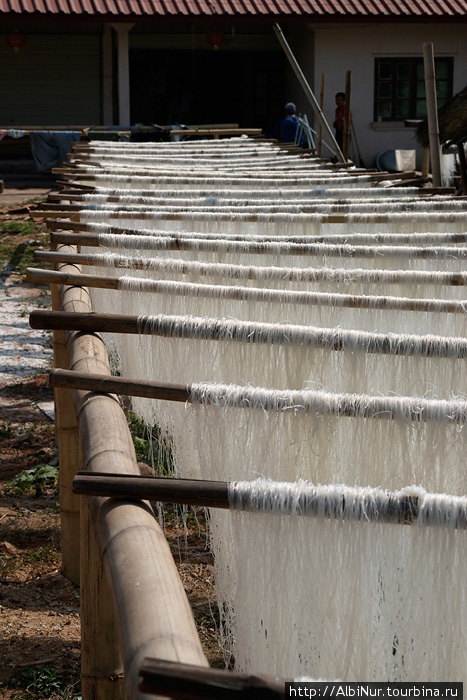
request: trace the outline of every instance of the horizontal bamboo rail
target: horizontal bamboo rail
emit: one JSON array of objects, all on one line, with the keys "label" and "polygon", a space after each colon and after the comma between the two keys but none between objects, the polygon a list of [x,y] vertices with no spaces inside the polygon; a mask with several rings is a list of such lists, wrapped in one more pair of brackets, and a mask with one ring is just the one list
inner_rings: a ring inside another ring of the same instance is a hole
[{"label": "horizontal bamboo rail", "polygon": [[[289,498],[284,494],[280,505],[271,503],[265,508],[260,498],[235,494],[235,485],[228,482],[171,478],[121,476],[117,474],[90,474],[80,471],[74,479],[73,488],[75,493],[88,496],[105,496],[115,498],[137,498],[165,503],[185,504],[201,507],[253,511],[265,513],[276,512],[287,515],[333,518],[405,525],[419,524],[440,526],[442,522],[436,513],[432,519],[429,512],[420,520],[420,501],[433,495],[424,493],[421,499],[418,495],[378,488],[368,489],[356,487],[351,489],[354,500],[351,511],[346,511],[346,494],[350,487],[335,485],[330,486],[339,500],[339,506],[335,500],[330,504],[328,490],[323,499],[322,487],[308,484],[296,501],[294,497]],[[460,497],[452,497],[454,508],[446,517],[445,524],[456,529],[467,529],[467,499]]]},{"label": "horizontal bamboo rail", "polygon": [[[381,354],[444,358],[450,357],[460,359],[467,358],[467,339],[428,335],[388,334],[358,331],[348,331],[337,328],[321,328],[288,324],[261,323],[240,321],[230,323],[218,318],[183,317],[173,315],[137,316],[88,312],[62,312],[46,310],[36,310],[30,313],[30,328],[45,330],[61,330],[94,333],[115,333],[151,335],[162,337],[247,343],[264,345],[281,344],[289,346],[295,344],[302,347],[317,348],[333,351],[345,351]],[[184,323],[177,326],[175,322],[180,318],[184,318]]]},{"label": "horizontal bamboo rail", "polygon": [[53,369],[49,375],[49,380],[52,387],[78,389],[89,392],[110,393],[147,398],[151,398],[185,403],[190,400],[189,386],[148,381],[150,380],[133,380],[128,378],[88,372],[84,373],[71,370]]},{"label": "horizontal bamboo rail", "polygon": [[[124,476],[117,474],[103,474],[79,472],[73,482],[73,493],[89,496],[104,496],[114,498],[133,498],[165,503],[182,504],[200,507],[243,510],[264,512],[260,499],[254,499],[233,501],[231,486],[229,482],[160,477]],[[360,493],[354,495],[356,507],[350,512],[346,512],[346,487],[332,486],[341,503],[340,508],[334,503],[332,507],[320,491],[320,487],[311,486],[300,496],[296,504],[292,498],[289,502],[285,497],[280,506],[280,512],[284,514],[296,514],[302,516],[361,520],[371,522],[410,525],[416,524],[419,518],[420,503],[418,495],[383,489],[361,489]],[[467,503],[459,501],[456,511],[456,529],[467,529]],[[430,525],[430,517],[423,520],[423,525]],[[435,518],[433,524],[440,525],[439,520]]]},{"label": "horizontal bamboo rail", "polygon": [[[366,395],[339,395],[338,413],[334,405],[326,400],[333,395],[307,390],[290,392],[284,391],[271,408],[262,405],[260,410],[270,410],[279,411],[292,407],[296,409],[300,400],[311,398],[310,409],[316,414],[383,420],[391,420],[400,414],[399,398],[405,399],[404,418],[415,422],[438,421],[442,408],[446,420],[451,423],[463,424],[467,422],[467,403],[463,401],[428,400],[411,397],[377,397]],[[89,391],[91,395],[110,392],[153,399],[181,402],[192,402],[192,387],[180,385],[114,377],[103,375],[62,370],[52,370],[49,375],[51,385],[63,388],[71,388]],[[250,399],[251,391],[241,387],[242,402],[234,405],[243,407]],[[212,401],[207,395],[205,401],[206,405],[219,406],[219,396]]]},{"label": "horizontal bamboo rail", "polygon": [[[329,174],[335,171],[344,170],[346,178],[363,177],[367,178],[374,183],[393,180],[397,182],[414,179],[416,172],[400,173],[379,172],[375,170],[358,169],[352,170],[349,175],[347,170],[354,165],[350,162],[337,166],[331,164],[322,166],[317,170],[308,170],[306,174],[297,175],[291,172],[285,172],[277,173],[270,171],[265,175],[257,173],[250,173],[226,174],[219,171],[210,174],[213,179],[222,180],[226,182],[239,180],[257,180],[264,181],[286,180],[300,185],[309,180],[320,180],[323,176],[329,178]],[[85,167],[70,164],[59,168],[53,168],[51,173],[67,178],[77,178],[94,182],[96,175],[102,175],[109,179],[115,174],[130,177],[146,177],[151,180],[162,174],[160,169],[153,168],[153,174],[147,169],[140,169],[136,166],[130,170],[123,168],[113,168],[111,173],[96,168],[89,172]],[[164,172],[165,177],[170,177],[176,180],[179,179],[196,181],[201,178],[206,178],[206,173],[192,171],[182,175]]]},{"label": "horizontal bamboo rail", "polygon": [[[105,496],[115,498],[137,498],[146,500],[213,508],[228,509],[233,508],[262,511],[259,502],[233,506],[229,499],[229,482],[166,478],[121,476],[117,474],[89,474],[81,472],[76,475],[73,484],[74,493],[90,496]],[[418,516],[418,496],[400,494],[394,492],[374,490],[371,496],[361,496],[362,510],[366,501],[377,504],[365,517],[366,521],[408,525],[416,523]],[[309,493],[302,498],[297,510],[302,515],[317,516],[320,512],[326,517],[337,517],[337,514],[319,503],[320,497],[318,493],[311,499]],[[345,495],[341,495],[342,509],[345,513]],[[467,512],[462,525],[467,529]],[[286,504],[283,504],[283,513],[289,512]],[[340,492],[337,485],[335,491]]]},{"label": "horizontal bamboo rail", "polygon": [[[122,698],[120,666],[117,657],[117,636],[113,631],[112,614],[108,608],[113,598],[113,608],[117,621],[128,697],[138,698],[139,668],[144,657],[151,656],[200,665],[207,665],[194,624],[191,611],[168,545],[149,505],[142,502],[115,501],[99,498],[92,498],[82,504],[81,575],[82,653],[82,691],[85,698]],[[111,395],[91,395],[75,388],[72,392],[82,444],[83,464],[87,471],[107,472],[116,470],[122,474],[139,475],[139,470],[125,416],[116,397]],[[102,339],[96,335],[65,332],[70,358],[70,367],[75,372],[96,372],[110,376],[107,352]],[[62,307],[72,314],[82,312],[89,313],[91,309],[88,293],[81,287],[61,287]],[[99,590],[105,583],[103,565],[113,592]],[[68,266],[64,270],[75,273],[75,269]]]},{"label": "horizontal bamboo rail", "polygon": [[[90,202],[86,200],[84,194],[75,188],[64,189],[59,193],[52,193],[47,196],[47,202],[53,202],[65,200],[71,202],[83,202],[89,204]],[[427,197],[435,195],[455,195],[456,188],[452,187],[441,187],[437,188],[417,188],[415,192],[411,193],[411,197]],[[169,203],[174,197],[179,199],[185,195],[184,190],[180,190],[175,194],[171,192],[166,198]],[[144,196],[149,199],[162,199],[164,192],[154,190],[153,194]],[[121,195],[114,195],[108,194],[107,202],[116,203],[121,201]],[[379,188],[368,188],[369,195],[364,201],[372,200],[371,192]],[[320,199],[319,196],[309,196],[310,203]],[[94,191],[90,187],[87,193],[92,194],[100,194],[99,190]],[[282,201],[293,203],[296,197],[290,200],[283,196]],[[331,202],[333,198],[342,199],[342,195],[338,194],[334,197],[327,197]],[[235,190],[231,191],[230,200],[235,198]],[[397,201],[399,199],[387,196],[387,200]],[[197,196],[193,190],[189,190],[191,197]],[[386,198],[378,196],[375,201],[380,201]],[[126,190],[129,196],[135,190]],[[345,197],[350,199],[351,192]],[[394,188],[386,188],[392,192]],[[332,190],[327,191],[332,193]]]},{"label": "horizontal bamboo rail", "polygon": [[[467,286],[467,273],[436,272],[404,270],[354,270],[350,268],[340,271],[345,273],[345,283],[357,282],[381,284],[382,283],[393,284],[406,283],[457,286]],[[112,262],[97,258],[93,255],[64,253],[52,251],[36,251],[33,260],[42,262],[67,263],[88,266],[118,267],[120,269],[155,269],[146,261],[134,259],[130,260],[122,260],[116,265]],[[331,269],[316,268],[309,270],[309,277],[300,277],[301,281],[324,282],[329,280]],[[248,270],[235,278],[250,279],[258,279],[252,267],[243,266]],[[200,266],[197,273],[202,276],[207,274],[207,270],[214,268],[216,264],[206,263],[204,269]],[[184,266],[181,260],[182,265],[178,271],[183,275],[189,269],[189,265]],[[280,278],[285,279],[284,272]],[[298,272],[301,268],[296,268]]]},{"label": "horizontal bamboo rail", "polygon": [[78,472],[73,481],[73,493],[90,496],[102,496],[116,498],[132,498],[144,500],[203,507],[229,509],[228,493],[228,482],[182,479],[158,477],[149,477],[113,474],[105,474]]},{"label": "horizontal bamboo rail", "polygon": [[[155,204],[144,204],[120,203],[120,209],[112,208],[117,203],[111,204],[106,210],[106,202],[96,205],[90,204],[67,204],[43,203],[40,210],[36,210],[32,213],[37,216],[46,212],[48,216],[55,217],[57,212],[62,212],[64,216],[70,214],[100,212],[105,211],[111,219],[116,212],[120,218],[149,218],[162,212],[165,218],[172,214],[184,214],[188,211],[201,215],[205,214],[225,216],[226,211],[238,216],[248,216],[256,214],[303,215],[326,216],[330,217],[339,215],[350,216],[368,216],[357,209],[364,203],[368,210],[375,209],[371,213],[376,216],[379,209],[384,210],[389,208],[388,202],[379,199],[375,202],[367,202],[363,199],[355,204],[333,202],[331,198],[330,203],[314,202],[311,198],[309,203],[294,204],[293,200],[281,201],[277,203],[271,203],[266,200],[260,203],[243,205],[240,199],[236,205],[210,205],[201,200],[197,205],[190,202],[173,204],[169,198],[165,203]],[[450,202],[435,200],[429,203],[429,208],[425,211],[420,209],[420,201],[412,200],[408,202],[399,203],[395,202],[393,208],[394,214],[425,213],[434,214],[449,211],[447,206]],[[455,208],[456,213],[467,211],[467,203],[464,209],[460,206]],[[465,204],[458,198],[451,202],[458,204]]]},{"label": "horizontal bamboo rail", "polygon": [[[289,235],[271,234],[260,234],[252,236],[232,233],[227,234],[216,232],[209,233],[193,232],[183,232],[174,230],[158,229],[153,235],[181,237],[194,236],[207,239],[217,238],[221,235],[224,240],[262,240],[269,241],[284,240],[292,242],[304,242],[305,238],[308,242],[321,243],[359,244],[360,236],[365,236],[368,245],[414,245],[421,235],[425,237],[422,243],[416,245],[442,245],[462,243],[467,243],[467,233],[440,233],[430,232],[422,234],[418,233],[394,233],[382,232],[373,235],[369,233],[361,234],[357,233],[345,234],[325,233],[304,235],[296,234]],[[53,233],[82,232],[97,235],[95,224],[65,219],[52,219],[46,221],[47,229]],[[111,226],[101,222],[102,233],[132,235],[144,235],[145,229],[132,228],[128,225],[122,226],[117,225]],[[404,242],[398,244],[399,239]]]},{"label": "horizontal bamboo rail", "polygon": [[[224,240],[221,233],[217,239],[198,238],[195,232],[192,237],[178,236],[174,233],[165,235],[140,236],[133,241],[133,250],[170,250],[216,252],[239,252],[247,254],[255,254],[282,253],[283,255],[318,256],[345,258],[390,258],[431,259],[467,259],[467,247],[425,246],[384,246],[324,243],[306,243],[275,241]],[[83,233],[60,233],[55,232],[50,234],[52,243],[62,243],[92,247],[99,247],[107,245],[101,241],[99,234]]]},{"label": "horizontal bamboo rail", "polygon": [[[369,296],[363,295],[331,294],[316,292],[298,292],[290,291],[290,303],[307,303],[311,305],[333,306],[341,308],[353,308],[373,310],[391,310],[429,313],[466,313],[466,303],[462,301],[437,299],[415,299],[385,296]],[[127,292],[131,290],[122,286],[122,278],[100,275],[72,274],[32,268],[27,268],[26,274],[28,281],[43,284],[77,285],[81,284],[93,288],[102,288]],[[257,298],[263,300],[283,302],[281,290],[230,286],[224,287],[217,285],[223,293],[218,297],[239,300]],[[165,294],[171,294],[163,282],[153,281],[154,288],[138,290],[149,293],[159,293],[158,284]],[[203,297],[203,285],[197,285],[196,297]]]},{"label": "horizontal bamboo rail", "polygon": [[278,700],[285,700],[285,679],[260,675],[256,675],[216,669],[211,669],[167,662],[156,659],[145,659],[140,670],[142,678],[140,689],[146,693],[170,697],[176,700],[224,700]]},{"label": "horizontal bamboo rail", "polygon": [[[285,217],[297,217],[297,221],[324,224],[362,223],[366,224],[393,223],[396,218],[400,221],[412,221],[417,217],[417,212],[397,212],[393,214],[381,214],[369,212],[368,214],[355,213],[343,214],[300,213],[284,214],[279,213],[269,214],[254,214],[234,212],[229,213],[219,212],[199,212],[193,211],[189,213],[184,212],[178,213],[164,211],[144,212],[127,210],[129,211],[107,211],[107,219],[113,219],[156,220],[161,219],[168,221],[188,221],[186,222],[213,220],[217,222],[227,222],[240,221],[244,223],[285,223]],[[452,223],[465,220],[467,212],[461,211],[452,212],[434,211],[430,213],[432,220],[445,223]],[[61,210],[38,210],[29,213],[33,220],[40,220],[46,218],[61,219],[66,218],[68,212]],[[79,222],[79,212],[69,211],[68,215]]]}]

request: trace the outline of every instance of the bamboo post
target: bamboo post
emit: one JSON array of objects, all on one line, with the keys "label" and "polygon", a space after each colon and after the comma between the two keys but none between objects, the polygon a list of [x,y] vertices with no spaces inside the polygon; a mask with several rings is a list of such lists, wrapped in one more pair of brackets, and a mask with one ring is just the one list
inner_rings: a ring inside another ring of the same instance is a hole
[{"label": "bamboo post", "polygon": [[428,180],[429,174],[430,149],[428,147],[424,147],[422,151],[421,177],[424,181]]},{"label": "bamboo post", "polygon": [[81,496],[81,522],[80,533],[82,545],[79,562],[81,571],[80,596],[81,640],[81,695],[88,700],[125,700],[126,696],[123,681],[123,668],[115,616],[113,608],[112,592],[107,577],[93,520],[92,507],[96,508],[96,500]]},{"label": "bamboo post", "polygon": [[467,194],[467,171],[465,154],[464,145],[463,143],[459,143],[457,147],[458,149],[459,168],[460,172],[461,189],[463,194]]},{"label": "bamboo post", "polygon": [[434,54],[433,43],[429,42],[423,44],[427,112],[428,130],[430,147],[431,167],[434,187],[441,187],[442,183],[441,170],[441,154],[439,134],[436,92],[436,84]]},{"label": "bamboo post", "polygon": [[335,154],[337,158],[338,162],[345,162],[345,159],[337,143],[334,135],[326,120],[324,115],[300,67],[283,34],[279,25],[275,24],[273,27],[275,33],[294,71],[296,76],[308,99],[319,122],[322,126],[329,140]]},{"label": "bamboo post", "polygon": [[[325,79],[325,75],[323,72],[321,75],[320,98],[319,106],[322,112],[324,108],[324,101]],[[321,157],[322,153],[322,134],[323,128],[321,122],[319,122],[318,130],[318,134],[317,153],[318,157]]]},{"label": "bamboo post", "polygon": [[[72,493],[72,485],[73,479],[80,467],[80,456],[78,426],[75,410],[69,389],[54,388],[56,440],[58,449],[60,473],[59,485],[60,493],[61,547],[63,575],[75,583],[79,585],[80,557],[80,531],[79,524],[80,514],[79,499]],[[69,369],[69,357],[64,330],[53,330],[53,346],[54,368]],[[61,309],[59,285],[51,284],[52,307],[55,311]]]},{"label": "bamboo post", "polygon": [[345,96],[345,110],[344,115],[343,138],[343,150],[344,158],[347,162],[349,159],[350,142],[351,128],[351,111],[350,107],[351,101],[351,71],[346,71]]}]

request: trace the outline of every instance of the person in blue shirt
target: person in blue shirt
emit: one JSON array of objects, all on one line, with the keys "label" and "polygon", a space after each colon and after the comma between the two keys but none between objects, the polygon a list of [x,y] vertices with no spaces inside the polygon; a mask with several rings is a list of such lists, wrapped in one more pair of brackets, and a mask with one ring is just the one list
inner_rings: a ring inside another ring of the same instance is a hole
[{"label": "person in blue shirt", "polygon": [[[296,107],[294,103],[290,102],[285,105],[286,116],[281,123],[281,141],[284,143],[296,142],[296,137],[298,134],[298,143],[303,146],[303,134],[300,125],[300,123],[296,115]],[[299,131],[297,135],[297,127]]]}]

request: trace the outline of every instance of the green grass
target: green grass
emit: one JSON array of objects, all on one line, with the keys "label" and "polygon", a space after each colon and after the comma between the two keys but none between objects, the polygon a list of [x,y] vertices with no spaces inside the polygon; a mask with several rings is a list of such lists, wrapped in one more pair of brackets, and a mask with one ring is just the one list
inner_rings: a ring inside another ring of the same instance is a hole
[{"label": "green grass", "polygon": [[6,681],[0,683],[2,689],[11,691],[18,690],[11,696],[19,700],[36,700],[48,698],[61,698],[70,700],[76,696],[69,684],[71,680],[57,669],[50,665],[45,665],[41,667],[30,666],[16,673]]},{"label": "green grass", "polygon": [[[0,271],[25,275],[27,267],[33,265],[38,266],[34,261],[34,253],[36,249],[42,249],[50,247],[49,243],[50,239],[43,224],[37,224],[31,221],[18,220],[16,221],[0,222]],[[18,237],[24,238],[25,235],[29,237],[25,240],[18,240]],[[45,264],[38,264],[42,267],[49,267]]]}]

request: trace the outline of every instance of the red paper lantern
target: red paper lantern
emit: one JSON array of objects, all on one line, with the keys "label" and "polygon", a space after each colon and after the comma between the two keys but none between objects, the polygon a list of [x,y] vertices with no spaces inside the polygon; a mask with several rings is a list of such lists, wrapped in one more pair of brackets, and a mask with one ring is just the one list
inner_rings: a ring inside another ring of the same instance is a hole
[{"label": "red paper lantern", "polygon": [[17,54],[21,48],[23,48],[26,42],[26,37],[22,34],[16,31],[11,33],[7,37],[7,43],[10,48],[13,48]]},{"label": "red paper lantern", "polygon": [[210,46],[215,50],[217,50],[224,44],[225,38],[223,33],[218,31],[211,31],[207,36],[207,41]]}]

